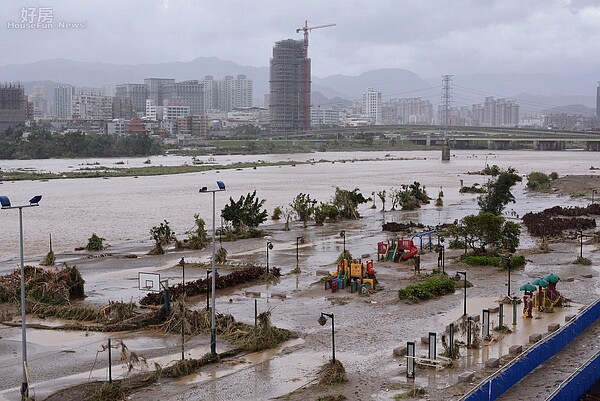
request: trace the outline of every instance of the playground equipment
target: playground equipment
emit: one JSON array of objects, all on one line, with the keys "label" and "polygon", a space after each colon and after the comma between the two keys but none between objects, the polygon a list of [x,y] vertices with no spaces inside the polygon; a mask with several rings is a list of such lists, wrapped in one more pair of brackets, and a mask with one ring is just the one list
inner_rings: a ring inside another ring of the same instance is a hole
[{"label": "playground equipment", "polygon": [[331,292],[336,292],[342,289],[350,288],[351,293],[358,291],[362,294],[368,290],[373,290],[376,283],[377,282],[373,262],[373,260],[367,261],[366,264],[361,260],[355,260],[349,261],[345,259],[340,263],[338,264],[337,269],[325,282],[325,290],[331,288]]},{"label": "playground equipment", "polygon": [[419,251],[412,240],[404,239],[394,240],[386,242],[378,242],[378,260],[391,261],[397,262],[401,260],[404,261],[414,257]]},{"label": "playground equipment", "polygon": [[526,283],[519,288],[524,292],[523,302],[524,300],[524,308],[523,313],[524,317],[533,317],[532,312],[534,308],[541,312],[553,312],[554,306],[561,306],[565,300],[561,293],[556,289],[556,285],[560,278],[554,274],[550,274],[544,279],[540,278],[536,279],[531,283]]},{"label": "playground equipment", "polygon": [[432,237],[434,234],[437,235],[438,239],[438,246],[439,244],[440,236],[438,230],[432,230],[417,234],[415,234],[412,238],[413,241],[416,238],[420,239],[419,250],[423,252],[423,237],[428,237],[429,243],[429,249],[431,252],[433,248],[433,244]]}]

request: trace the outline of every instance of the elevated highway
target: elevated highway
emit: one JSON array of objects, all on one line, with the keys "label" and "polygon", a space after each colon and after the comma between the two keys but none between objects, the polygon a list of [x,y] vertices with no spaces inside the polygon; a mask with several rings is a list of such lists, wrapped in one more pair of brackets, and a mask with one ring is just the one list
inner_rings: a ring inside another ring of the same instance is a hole
[{"label": "elevated highway", "polygon": [[[449,127],[447,137],[451,147],[456,149],[485,148],[498,150],[505,149],[517,149],[530,148],[538,150],[563,150],[568,147],[579,148],[590,151],[600,151],[600,131],[550,130],[514,128],[480,127]],[[423,125],[381,125],[383,126],[341,127],[308,131],[301,134],[292,135],[288,137],[309,138],[350,138],[367,135],[384,135],[389,138],[394,138],[425,146],[441,146],[444,142],[443,128],[439,126]]]}]

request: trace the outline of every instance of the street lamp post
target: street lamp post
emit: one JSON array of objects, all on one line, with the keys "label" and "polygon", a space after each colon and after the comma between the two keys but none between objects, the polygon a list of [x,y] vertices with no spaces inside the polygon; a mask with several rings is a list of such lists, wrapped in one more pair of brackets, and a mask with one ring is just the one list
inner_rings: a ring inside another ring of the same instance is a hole
[{"label": "street lamp post", "polygon": [[340,233],[340,235],[343,239],[343,252],[345,256],[346,250],[346,232],[345,230],[341,230]]},{"label": "street lamp post", "polygon": [[185,261],[184,257],[182,257],[179,262],[179,264],[182,268],[182,280],[183,290],[183,294],[186,295],[185,280]]},{"label": "street lamp post", "polygon": [[38,206],[42,196],[40,195],[36,195],[30,199],[28,205],[12,206],[8,196],[0,196],[0,201],[1,209],[19,209],[20,248],[20,279],[21,289],[20,293],[21,305],[21,318],[22,322],[21,326],[22,330],[22,376],[21,395],[22,399],[29,398],[29,393],[27,375],[27,355],[26,332],[25,281],[24,252],[23,227],[22,209],[28,207],[33,207]]},{"label": "street lamp post", "polygon": [[596,193],[596,190],[592,190],[592,198],[591,203],[593,206],[594,202],[594,197]]},{"label": "street lamp post", "polygon": [[584,235],[583,234],[583,230],[580,229],[579,231],[580,241],[580,259],[583,259],[583,239]]},{"label": "street lamp post", "polygon": [[266,242],[266,272],[269,273],[269,250],[273,249],[273,245],[271,241],[267,239]]},{"label": "street lamp post", "polygon": [[216,325],[215,304],[216,282],[216,272],[215,251],[216,242],[215,213],[215,193],[217,192],[226,190],[225,185],[222,181],[217,181],[218,189],[208,190],[207,187],[202,187],[198,192],[203,193],[212,192],[212,212],[213,216],[212,221],[212,292],[212,300],[211,323],[211,353],[216,355]]},{"label": "street lamp post", "polygon": [[460,281],[460,275],[464,275],[464,309],[463,316],[466,316],[467,314],[467,272],[465,271],[457,271],[456,275],[454,277],[456,281]]},{"label": "street lamp post", "polygon": [[445,273],[445,246],[444,241],[445,243],[445,237],[441,236],[437,238],[440,243],[440,254],[438,258],[438,267],[442,266],[441,267],[443,276]]},{"label": "street lamp post", "polygon": [[303,236],[297,236],[296,241],[296,268],[299,268],[299,244],[300,240],[302,243],[304,240]]},{"label": "street lamp post", "polygon": [[318,319],[318,323],[322,326],[326,325],[327,320],[326,316],[331,318],[332,326],[332,359],[334,364],[336,362],[335,353],[335,333],[334,314],[332,313],[325,313],[321,312],[321,314],[319,318]]},{"label": "street lamp post", "polygon": [[207,311],[210,310],[209,299],[210,299],[210,295],[208,285],[211,271],[213,271],[210,269],[206,269],[206,309]]},{"label": "street lamp post", "polygon": [[182,284],[183,288],[181,310],[182,314],[181,323],[181,341],[182,339],[181,348],[181,360],[183,361],[185,358],[185,348],[184,350],[185,344],[185,299],[186,295],[185,280],[185,260],[183,256],[180,260],[179,264],[182,268]]},{"label": "street lamp post", "polygon": [[507,295],[510,299],[511,295],[511,255],[508,255],[506,258],[506,266],[508,270],[508,271]]}]

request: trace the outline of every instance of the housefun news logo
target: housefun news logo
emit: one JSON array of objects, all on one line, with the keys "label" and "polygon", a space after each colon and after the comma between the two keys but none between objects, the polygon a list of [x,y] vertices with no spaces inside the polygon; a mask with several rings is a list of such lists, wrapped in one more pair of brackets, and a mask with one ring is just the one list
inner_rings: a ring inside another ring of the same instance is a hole
[{"label": "housefun news logo", "polygon": [[46,30],[51,29],[82,29],[86,28],[86,22],[71,22],[59,20],[55,20],[53,7],[22,7],[20,11],[20,21],[7,21],[7,29],[23,30],[38,29]]}]

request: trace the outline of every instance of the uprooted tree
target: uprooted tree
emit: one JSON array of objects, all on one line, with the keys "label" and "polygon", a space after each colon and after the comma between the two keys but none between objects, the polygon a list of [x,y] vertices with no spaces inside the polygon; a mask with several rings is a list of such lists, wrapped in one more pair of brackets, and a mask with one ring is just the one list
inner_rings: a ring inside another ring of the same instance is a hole
[{"label": "uprooted tree", "polygon": [[515,199],[510,189],[517,183],[522,181],[521,175],[520,177],[514,168],[510,167],[506,170],[502,171],[494,178],[489,180],[483,187],[485,192],[476,199],[481,212],[487,212],[496,215],[501,215],[508,203],[514,203]]},{"label": "uprooted tree", "polygon": [[158,225],[151,228],[150,231],[151,238],[155,240],[155,248],[149,252],[154,255],[161,255],[165,253],[163,246],[168,246],[171,242],[176,241],[175,233],[171,229],[167,220],[165,220]]},{"label": "uprooted tree", "polygon": [[361,216],[358,212],[358,205],[371,201],[371,198],[365,198],[357,187],[353,191],[346,190],[336,187],[334,197],[332,203],[337,209],[339,217],[343,219],[357,219]]},{"label": "uprooted tree", "polygon": [[309,194],[300,193],[295,197],[290,206],[296,214],[299,220],[303,222],[303,227],[306,228],[307,226],[307,221],[311,219],[315,211],[315,205],[317,201],[313,199],[311,199]]},{"label": "uprooted tree", "polygon": [[221,210],[221,215],[225,221],[233,227],[234,234],[242,234],[259,235],[257,227],[267,219],[268,215],[267,209],[262,209],[266,199],[259,200],[255,191],[244,196],[240,196],[239,200],[235,201],[230,196],[229,203]]}]

